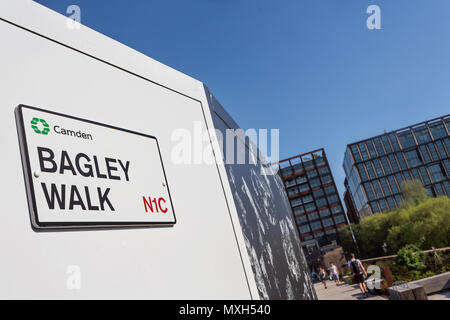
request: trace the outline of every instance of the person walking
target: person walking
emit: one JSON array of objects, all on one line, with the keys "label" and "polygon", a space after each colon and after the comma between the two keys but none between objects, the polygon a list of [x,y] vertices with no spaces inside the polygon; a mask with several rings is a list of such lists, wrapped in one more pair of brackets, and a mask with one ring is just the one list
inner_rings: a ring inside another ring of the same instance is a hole
[{"label": "person walking", "polygon": [[358,283],[361,291],[364,297],[364,298],[368,297],[368,291],[365,282],[365,278],[367,278],[367,273],[363,265],[360,260],[356,258],[354,253],[351,253],[351,259],[348,263],[348,267],[349,267],[353,275],[354,282]]},{"label": "person walking", "polygon": [[326,271],[321,267],[320,266],[319,273],[319,278],[322,283],[323,283],[325,289],[327,289],[326,281],[327,275]]},{"label": "person walking", "polygon": [[336,285],[338,285],[340,281],[339,279],[339,275],[337,267],[332,263],[330,263],[330,271],[332,279],[333,280],[334,280]]}]

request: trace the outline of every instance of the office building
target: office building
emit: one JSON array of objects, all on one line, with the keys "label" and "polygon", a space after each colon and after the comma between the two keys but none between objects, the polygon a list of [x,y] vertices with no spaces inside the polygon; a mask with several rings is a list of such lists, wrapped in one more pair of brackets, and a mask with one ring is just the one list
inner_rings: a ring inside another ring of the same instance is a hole
[{"label": "office building", "polygon": [[422,182],[430,196],[450,196],[450,162],[449,158],[450,144],[449,130],[450,126],[450,115],[420,123],[364,140],[349,144],[346,151],[343,165],[348,183],[348,190],[359,218],[363,218],[372,214],[398,208],[402,201],[401,188],[402,181],[415,179]]},{"label": "office building", "polygon": [[314,151],[303,154],[283,160],[279,161],[280,173],[286,190],[299,232],[300,236],[302,242],[316,240],[321,247],[336,240],[337,230],[348,223],[347,222],[343,209],[324,149],[319,149]]}]

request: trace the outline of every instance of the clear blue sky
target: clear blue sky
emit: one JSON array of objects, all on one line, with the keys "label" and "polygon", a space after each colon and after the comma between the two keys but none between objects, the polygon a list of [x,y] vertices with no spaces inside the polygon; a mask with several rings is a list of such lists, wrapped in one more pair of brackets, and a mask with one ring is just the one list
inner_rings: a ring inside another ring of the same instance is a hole
[{"label": "clear blue sky", "polygon": [[[449,113],[450,109],[450,0],[370,0],[159,0],[39,0],[38,2],[64,14],[68,5],[75,4],[81,8],[82,23],[151,57],[206,83],[215,95],[242,128],[280,128],[280,157],[285,158],[321,147],[325,148],[342,196],[344,176],[342,165],[346,144]],[[381,7],[382,30],[367,30],[366,25],[366,9],[371,3]]]}]

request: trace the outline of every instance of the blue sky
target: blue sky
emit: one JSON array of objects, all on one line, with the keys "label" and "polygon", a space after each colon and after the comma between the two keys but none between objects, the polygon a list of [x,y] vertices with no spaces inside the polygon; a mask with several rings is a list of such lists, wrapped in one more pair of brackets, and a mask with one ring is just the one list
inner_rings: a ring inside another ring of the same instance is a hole
[{"label": "blue sky", "polygon": [[[280,128],[280,157],[284,158],[322,147],[326,150],[337,183],[342,195],[344,176],[342,165],[346,144],[446,114],[450,112],[450,0],[397,0],[393,1],[337,0],[132,0],[39,0],[38,2],[65,15],[68,5],[75,4],[81,8],[82,23],[151,57],[206,83],[215,95],[242,128]],[[366,26],[366,9],[371,3],[381,7],[381,30],[368,30]]]}]

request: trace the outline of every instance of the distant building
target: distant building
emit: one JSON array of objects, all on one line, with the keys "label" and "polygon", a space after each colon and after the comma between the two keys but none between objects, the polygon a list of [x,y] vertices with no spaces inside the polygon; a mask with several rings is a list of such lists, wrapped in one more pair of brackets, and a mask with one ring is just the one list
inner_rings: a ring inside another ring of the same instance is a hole
[{"label": "distant building", "polygon": [[[343,165],[348,183],[348,199],[349,207],[353,204],[359,218],[363,218],[372,214],[398,208],[402,200],[400,189],[402,181],[415,179],[422,182],[430,196],[440,196],[445,195],[450,196],[450,139],[449,135],[450,123],[450,114],[442,117],[420,123],[348,145],[346,151]],[[352,209],[347,207],[348,211]]]},{"label": "distant building", "polygon": [[300,236],[302,242],[310,243],[311,240],[316,240],[320,247],[331,243],[336,240],[337,230],[348,223],[347,222],[340,198],[328,163],[324,149],[319,149],[314,151],[303,154],[280,161],[278,164],[280,168],[279,174],[281,175],[286,190],[299,232]]},{"label": "distant building", "polygon": [[346,214],[348,219],[350,223],[356,224],[359,223],[359,219],[349,188],[347,179],[345,179],[344,183],[345,189],[344,198],[344,202],[347,209]]}]

